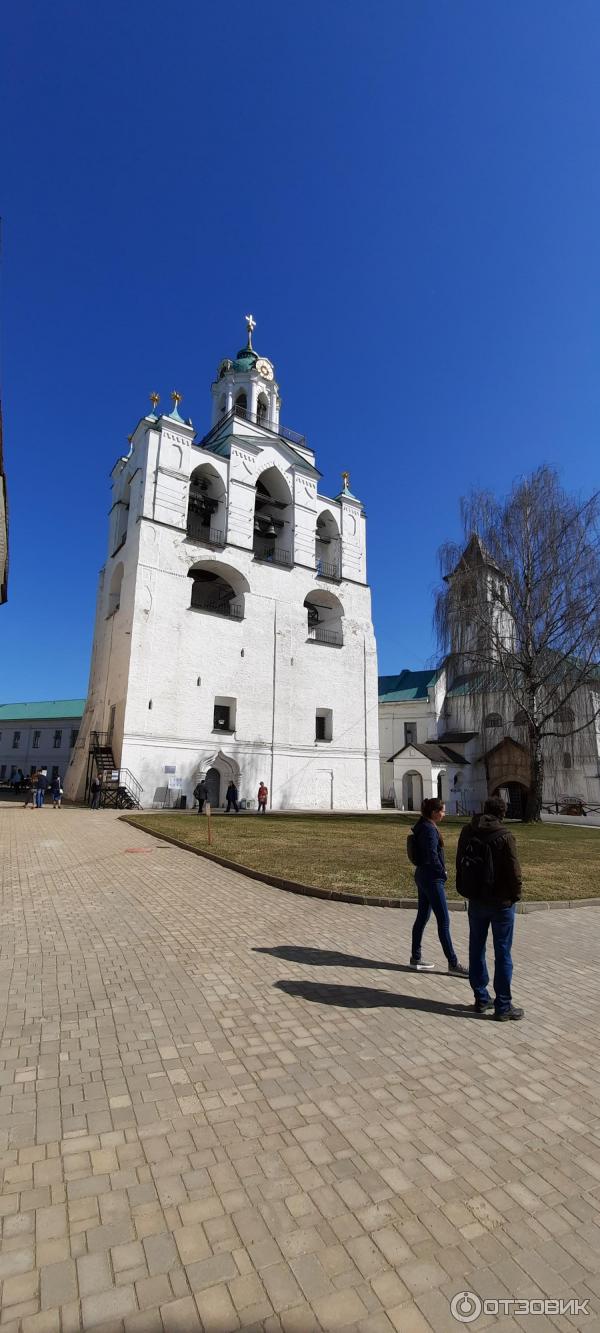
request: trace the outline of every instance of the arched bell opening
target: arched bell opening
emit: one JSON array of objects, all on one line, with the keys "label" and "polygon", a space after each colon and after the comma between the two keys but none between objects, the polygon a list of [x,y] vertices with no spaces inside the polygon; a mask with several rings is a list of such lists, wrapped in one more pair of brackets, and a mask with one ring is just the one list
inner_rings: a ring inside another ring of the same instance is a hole
[{"label": "arched bell opening", "polygon": [[243,620],[245,607],[245,594],[249,586],[243,576],[233,568],[220,562],[207,561],[197,563],[187,573],[192,582],[190,605],[192,610],[236,620]]},{"label": "arched bell opening", "polygon": [[210,464],[202,464],[194,470],[190,479],[187,520],[187,534],[190,539],[217,546],[224,546],[226,537],[226,492],[224,483],[216,469]]},{"label": "arched bell opening", "polygon": [[269,467],[261,474],[256,483],[255,493],[253,553],[255,559],[289,567],[293,562],[292,550],[293,508],[291,491],[287,482],[276,467]]},{"label": "arched bell opening", "polygon": [[341,547],[339,526],[335,518],[329,510],[324,510],[317,517],[315,537],[315,558],[317,577],[339,579],[341,575]]},{"label": "arched bell opening", "polygon": [[337,597],[321,588],[317,588],[309,593],[303,602],[307,615],[307,636],[310,641],[327,644],[338,647],[343,646],[343,605]]}]

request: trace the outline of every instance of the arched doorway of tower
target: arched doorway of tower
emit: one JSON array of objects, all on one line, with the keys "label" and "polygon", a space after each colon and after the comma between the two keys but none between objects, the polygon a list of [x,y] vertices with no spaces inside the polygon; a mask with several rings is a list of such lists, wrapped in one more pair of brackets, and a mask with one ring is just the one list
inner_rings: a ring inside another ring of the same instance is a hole
[{"label": "arched doorway of tower", "polygon": [[221,776],[217,768],[211,767],[208,771],[205,779],[207,791],[206,801],[213,809],[218,808],[220,804]]},{"label": "arched doorway of tower", "polygon": [[402,800],[403,808],[409,811],[420,810],[421,803],[423,798],[423,785],[421,775],[415,771],[410,771],[404,774],[402,781]]},{"label": "arched doorway of tower", "polygon": [[517,781],[510,781],[499,786],[493,791],[492,795],[501,797],[507,804],[507,813],[506,817],[510,819],[522,820],[524,818],[528,794],[528,789],[524,784]]},{"label": "arched doorway of tower", "polygon": [[221,750],[206,751],[201,758],[193,774],[191,783],[192,789],[202,777],[206,783],[208,791],[207,801],[213,809],[219,808],[225,804],[225,793],[230,781],[234,782],[239,792],[243,776],[236,760]]}]

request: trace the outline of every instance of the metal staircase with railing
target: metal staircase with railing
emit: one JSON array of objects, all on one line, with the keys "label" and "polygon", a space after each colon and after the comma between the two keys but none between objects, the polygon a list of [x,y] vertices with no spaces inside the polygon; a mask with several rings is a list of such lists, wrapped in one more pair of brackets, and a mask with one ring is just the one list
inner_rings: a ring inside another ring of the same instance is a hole
[{"label": "metal staircase with railing", "polygon": [[89,800],[91,785],[95,775],[100,784],[100,794],[99,803],[102,808],[129,809],[141,809],[142,786],[128,768],[116,767],[113,754],[111,736],[107,733],[92,731],[90,737],[85,796],[86,802]]}]

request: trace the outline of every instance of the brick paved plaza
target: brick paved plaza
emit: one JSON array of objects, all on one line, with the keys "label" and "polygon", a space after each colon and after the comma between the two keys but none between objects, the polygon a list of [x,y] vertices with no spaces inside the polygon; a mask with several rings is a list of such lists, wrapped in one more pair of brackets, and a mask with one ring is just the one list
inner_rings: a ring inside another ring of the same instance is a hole
[{"label": "brick paved plaza", "polygon": [[[598,992],[599,908],[534,913],[517,919],[515,999],[526,1007],[526,1022],[502,1025],[471,1015],[468,983],[443,974],[415,975],[406,969],[411,914],[304,899],[255,883],[139,833],[108,812],[29,810],[5,806],[0,811],[3,851],[0,1116],[2,1333],[71,1333],[84,1327],[147,1333],[342,1330],[376,1333],[458,1330],[448,1301],[465,1288],[487,1297],[590,1299],[589,1316],[482,1316],[471,1328],[600,1328],[600,1000]],[[467,918],[460,912],[451,922],[464,956]],[[427,951],[442,964],[439,946],[430,926]]]}]

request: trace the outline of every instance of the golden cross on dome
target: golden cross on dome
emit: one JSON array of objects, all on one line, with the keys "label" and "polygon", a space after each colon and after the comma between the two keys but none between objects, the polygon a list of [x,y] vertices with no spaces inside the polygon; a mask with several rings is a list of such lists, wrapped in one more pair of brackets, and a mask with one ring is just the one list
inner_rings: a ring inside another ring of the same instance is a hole
[{"label": "golden cross on dome", "polygon": [[174,410],[177,411],[178,405],[182,400],[182,395],[176,391],[173,391],[170,396],[173,402],[174,406]]},{"label": "golden cross on dome", "polygon": [[256,322],[251,313],[245,316],[247,328],[248,340],[248,347],[252,349],[252,332],[256,326]]},{"label": "golden cross on dome", "polygon": [[343,471],[341,475],[343,483],[343,490],[349,490],[350,474],[348,471]]},{"label": "golden cross on dome", "polygon": [[160,394],[154,392],[149,395],[152,406],[154,410],[155,410],[160,400]]}]

